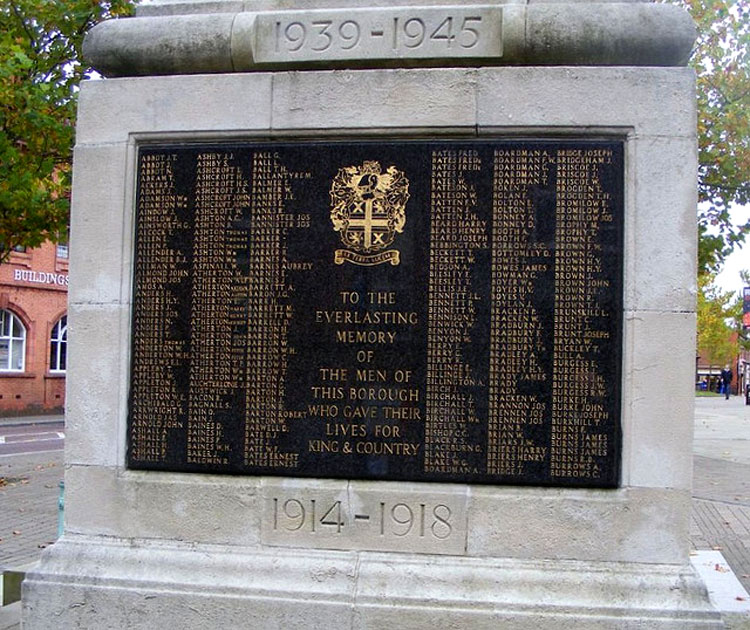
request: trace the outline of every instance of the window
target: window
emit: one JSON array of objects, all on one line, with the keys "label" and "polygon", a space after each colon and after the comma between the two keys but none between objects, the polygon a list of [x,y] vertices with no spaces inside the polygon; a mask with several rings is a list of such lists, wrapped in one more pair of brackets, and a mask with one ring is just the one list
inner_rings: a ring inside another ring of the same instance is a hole
[{"label": "window", "polygon": [[8,310],[0,310],[0,371],[10,371],[23,372],[25,365],[25,348],[26,330],[19,318]]},{"label": "window", "polygon": [[67,260],[69,257],[69,250],[68,241],[69,227],[64,232],[60,232],[54,240],[56,243],[56,255],[58,259],[62,259]]},{"label": "window", "polygon": [[58,321],[52,330],[50,341],[50,372],[66,372],[67,328],[67,316],[65,315]]},{"label": "window", "polygon": [[[27,250],[26,246],[20,245],[15,245],[11,247],[11,252],[21,253],[25,253]],[[0,244],[0,252],[5,252],[6,248],[4,244]]]}]

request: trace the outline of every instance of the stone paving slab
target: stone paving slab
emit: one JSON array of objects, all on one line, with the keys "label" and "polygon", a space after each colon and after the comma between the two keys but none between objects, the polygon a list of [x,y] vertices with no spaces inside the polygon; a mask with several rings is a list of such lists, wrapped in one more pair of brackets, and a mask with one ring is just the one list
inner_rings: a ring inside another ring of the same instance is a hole
[{"label": "stone paving slab", "polygon": [[18,630],[20,627],[19,621],[21,613],[21,602],[17,602],[0,608],[0,630]]},{"label": "stone paving slab", "polygon": [[693,515],[690,535],[692,548],[698,550],[716,550],[721,552],[745,590],[750,592],[750,406],[745,405],[742,397],[730,397],[729,401],[721,397],[696,398],[694,456],[693,504]]},{"label": "stone paving slab", "polygon": [[18,568],[38,560],[41,550],[57,539],[57,526],[59,483],[63,478],[63,453],[55,452],[0,457],[0,569]]},{"label": "stone paving slab", "polygon": [[715,550],[697,550],[691,553],[691,563],[701,577],[708,591],[710,599],[715,608],[723,612],[747,616],[750,621],[750,597],[728,565],[721,551]]},{"label": "stone paving slab", "polygon": [[750,592],[750,535],[748,531],[750,527],[750,506],[742,506],[698,499],[693,499],[693,520],[691,530],[691,544],[694,549],[720,551],[744,588]]},{"label": "stone paving slab", "polygon": [[694,455],[693,497],[701,499],[744,505],[750,505],[750,465],[717,459]]},{"label": "stone paving slab", "polygon": [[721,396],[699,397],[695,399],[694,443],[693,454],[726,462],[750,465],[750,405],[745,405],[743,397],[733,396],[728,400]]}]

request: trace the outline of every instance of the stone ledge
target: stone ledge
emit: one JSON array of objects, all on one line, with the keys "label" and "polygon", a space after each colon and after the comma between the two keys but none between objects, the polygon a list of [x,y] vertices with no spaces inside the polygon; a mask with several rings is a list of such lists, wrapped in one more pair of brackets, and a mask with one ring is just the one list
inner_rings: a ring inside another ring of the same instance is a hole
[{"label": "stone ledge", "polygon": [[451,627],[532,629],[621,630],[638,627],[656,630],[705,630],[722,628],[720,618],[708,602],[705,590],[690,566],[560,561],[530,562],[496,559],[435,557],[433,563],[409,554],[359,553],[294,549],[254,551],[246,549],[66,535],[46,551],[39,568],[28,574],[24,586],[24,629],[90,627],[127,627],[133,630],[171,625],[179,617],[182,628],[273,627],[283,618],[285,628],[298,629],[399,627],[415,630]]},{"label": "stone ledge", "polygon": [[[136,8],[136,16],[180,15],[186,14],[230,12],[235,13],[242,11],[256,12],[265,11],[274,11],[288,9],[289,4],[288,0],[152,0],[147,3],[140,3]],[[316,0],[317,8],[355,8],[372,6],[372,0]],[[560,2],[569,3],[586,3],[592,0],[484,0],[484,4],[499,6],[515,4],[554,3]],[[390,2],[385,0],[382,6],[425,6],[425,0],[397,0]],[[430,6],[456,5],[456,0],[430,0]],[[647,2],[650,0],[597,0],[601,2]],[[469,0],[467,4],[478,4]]]},{"label": "stone ledge", "polygon": [[[295,69],[502,65],[685,66],[695,38],[695,29],[689,14],[674,5],[643,3],[568,3],[549,3],[408,8],[404,6],[363,9],[335,9],[254,13],[248,11],[138,17],[103,22],[90,31],[84,43],[84,57],[105,76],[135,76]],[[456,44],[427,33],[440,33],[444,20],[455,18]],[[283,24],[294,29],[287,32],[288,41],[273,31],[273,24]],[[349,47],[356,24],[357,43]],[[328,34],[321,34],[321,24],[329,24]],[[421,23],[421,40],[414,27]]]}]

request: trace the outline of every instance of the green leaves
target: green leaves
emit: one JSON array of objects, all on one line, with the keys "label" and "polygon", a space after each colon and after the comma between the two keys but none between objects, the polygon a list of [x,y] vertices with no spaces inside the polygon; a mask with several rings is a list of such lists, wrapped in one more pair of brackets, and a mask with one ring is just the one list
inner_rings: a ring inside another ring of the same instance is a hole
[{"label": "green leaves", "polygon": [[729,212],[731,204],[750,204],[750,3],[746,0],[675,0],[690,12],[697,25],[699,36],[691,61],[697,75],[699,159],[699,177],[698,186],[700,203],[698,218],[701,237],[699,265],[702,273],[718,271],[724,259],[737,243],[743,242],[750,229],[750,222],[743,225],[733,225]]},{"label": "green leaves", "polygon": [[84,33],[104,18],[132,13],[134,2],[130,0],[99,1],[95,0],[3,0],[0,4],[0,237],[0,260],[16,245],[36,246],[48,239],[55,240],[67,232],[72,147],[74,140],[75,101],[78,83],[91,72],[80,63]]},{"label": "green leaves", "polygon": [[[84,34],[100,20],[131,14],[136,0],[0,0],[0,242],[6,253],[15,244],[34,246],[65,231],[67,224],[71,153],[74,138],[75,100],[78,83],[92,73],[80,60]],[[699,192],[701,203],[698,216],[700,238],[699,267],[702,273],[717,271],[728,253],[750,233],[750,224],[733,225],[729,212],[731,205],[750,203],[750,0],[670,0],[688,9],[699,28],[699,38],[691,61],[698,79]]]}]

